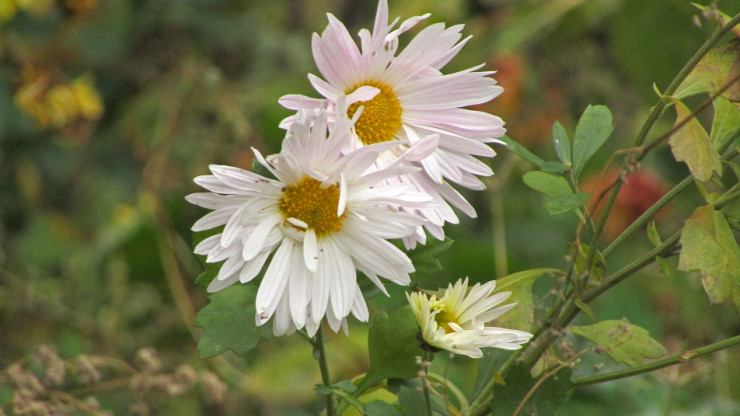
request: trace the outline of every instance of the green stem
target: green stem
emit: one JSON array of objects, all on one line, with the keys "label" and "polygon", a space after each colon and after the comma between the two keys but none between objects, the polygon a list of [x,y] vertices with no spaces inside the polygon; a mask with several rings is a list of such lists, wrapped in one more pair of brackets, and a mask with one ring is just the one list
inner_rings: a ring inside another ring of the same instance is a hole
[{"label": "green stem", "polygon": [[[680,231],[677,231],[660,245],[654,248],[642,256],[606,278],[602,284],[587,291],[584,295],[583,301],[588,303],[638,270],[653,262],[656,256],[660,256],[673,249],[674,249],[680,237]],[[563,324],[566,324],[570,321],[567,321]]]},{"label": "green stem", "polygon": [[[704,43],[680,71],[663,93],[664,96],[669,96],[673,94],[698,63],[717,42],[736,25],[740,22],[740,14],[738,14],[726,25],[718,27],[710,37]],[[590,270],[595,258],[596,248],[603,232],[610,213],[623,182],[621,180],[616,182],[610,193],[590,244],[591,249],[587,257],[584,270]],[[632,147],[640,147],[644,142],[655,123],[659,118],[669,101],[661,97],[653,107],[648,117],[637,136]],[[629,166],[632,162],[629,156],[622,165],[621,174],[627,172]]]},{"label": "green stem", "polygon": [[[492,397],[493,390],[496,383],[496,378],[492,378],[481,390],[480,394],[473,401],[470,405],[467,415],[472,416],[480,416],[486,413],[490,406],[487,405]],[[499,376],[504,379],[509,370],[523,350],[524,349],[520,349],[513,352],[499,370]]]},{"label": "green stem", "polygon": [[[558,329],[563,328],[580,312],[573,299],[558,303],[557,309],[563,311],[558,315],[548,315],[554,318],[549,326],[547,322],[545,326],[536,332],[527,350],[516,351],[502,367],[499,373],[504,378],[515,361],[520,360],[531,366],[536,362],[555,338]],[[587,303],[637,270],[652,262],[656,255],[672,250],[681,235],[677,233],[647,254],[606,279],[603,285],[586,292],[583,299]],[[740,13],[726,25],[717,28],[681,70],[666,89],[662,95],[672,95],[697,64],[716,43],[723,36],[740,22]],[[606,223],[623,181],[617,181],[610,192],[601,216],[592,236],[590,247],[595,248],[605,228]],[[653,126],[660,117],[668,102],[661,97],[653,107],[636,138],[632,147],[638,147],[643,144]],[[480,395],[470,403],[470,416],[478,416],[486,412],[487,408],[484,404],[492,395],[495,380],[490,380],[481,391]],[[635,225],[633,229],[628,228],[619,239],[611,244],[607,249],[610,254],[625,241],[641,225]],[[585,270],[589,270],[595,258],[596,249],[591,249],[587,257]],[[671,191],[678,193],[693,181],[688,177]],[[631,161],[627,158],[622,166],[622,173],[626,172]],[[664,205],[675,195],[671,195],[657,203]],[[636,220],[644,222],[655,212],[651,212],[643,218],[642,216]]]},{"label": "green stem", "polygon": [[[322,325],[320,325],[312,343],[316,352],[318,352],[318,360],[323,384],[331,390],[331,381],[329,373],[324,344],[323,331]],[[326,395],[326,404],[327,416],[336,416],[333,400],[333,394]]]},{"label": "green stem", "polygon": [[[590,235],[593,235],[595,231],[595,227],[593,221],[586,208],[586,206],[581,206],[580,211],[584,222]],[[580,192],[577,185],[574,180],[572,176],[572,171],[571,174],[567,175],[567,179],[573,193],[578,193]]]},{"label": "green stem", "polygon": [[432,409],[429,378],[428,368],[431,364],[433,357],[433,353],[429,351],[424,351],[423,359],[424,373],[424,378],[422,381],[424,395],[427,413],[428,416],[433,416]]},{"label": "green stem", "polygon": [[465,415],[468,413],[469,405],[464,393],[453,383],[445,377],[441,375],[433,373],[428,373],[427,375],[429,379],[444,385],[445,389],[452,393],[456,397],[457,401],[460,406],[460,414]]},{"label": "green stem", "polygon": [[572,381],[572,386],[580,386],[605,382],[633,376],[689,361],[699,357],[725,349],[735,345],[740,344],[740,335],[696,349],[691,350],[643,365],[615,372],[577,379]]},{"label": "green stem", "polygon": [[689,176],[679,183],[639,217],[610,244],[602,253],[604,257],[607,257],[623,244],[633,233],[639,229],[659,210],[684,190],[691,184],[693,183],[693,177]]}]

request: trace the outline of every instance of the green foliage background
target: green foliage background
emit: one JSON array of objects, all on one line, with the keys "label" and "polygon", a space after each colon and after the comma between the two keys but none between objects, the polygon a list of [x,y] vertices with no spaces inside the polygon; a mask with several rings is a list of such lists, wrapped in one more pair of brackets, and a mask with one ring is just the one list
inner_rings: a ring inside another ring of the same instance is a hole
[{"label": "green foliage background", "polygon": [[[194,283],[203,268],[192,254],[191,224],[205,212],[184,202],[184,195],[198,191],[192,180],[212,163],[251,167],[251,146],[268,155],[279,150],[283,132],[276,125],[289,113],[276,103],[283,93],[312,93],[305,74],[316,73],[310,51],[310,33],[323,31],[326,11],[335,14],[353,32],[372,23],[375,1],[301,0],[99,0],[83,11],[70,7],[73,1],[51,0],[44,11],[19,9],[0,28],[0,369],[28,356],[40,344],[54,345],[63,359],[94,353],[131,361],[139,347],[155,347],[166,369],[185,363],[218,374],[230,387],[223,403],[209,403],[201,392],[153,402],[153,415],[240,414],[293,415],[315,414],[322,405],[312,389],[320,377],[309,347],[299,336],[261,341],[250,356],[239,358],[230,353],[207,361],[198,358],[197,341],[203,331],[193,326],[194,313],[206,304],[205,290]],[[663,89],[710,32],[713,22],[693,23],[698,11],[684,0],[545,0],[513,1],[500,0],[390,1],[391,16],[407,17],[432,12],[431,22],[466,23],[465,33],[475,36],[447,70],[461,69],[484,62],[507,90],[502,96],[482,108],[506,119],[509,136],[539,155],[555,158],[551,142],[551,124],[558,119],[570,133],[587,104],[604,104],[612,110],[616,128],[605,148],[582,171],[595,176],[609,161],[609,150],[628,146],[655,99],[652,84]],[[570,214],[550,216],[542,205],[542,196],[526,187],[521,177],[533,167],[499,146],[487,192],[467,193],[480,215],[445,229],[456,243],[440,259],[443,269],[415,279],[425,288],[436,288],[463,276],[482,282],[523,269],[561,266],[578,219]],[[740,409],[740,352],[735,348],[692,363],[624,381],[578,389],[556,414],[706,414],[736,414]],[[597,320],[626,318],[645,328],[672,353],[740,333],[740,319],[730,305],[711,305],[696,273],[680,273],[670,278],[652,266],[592,304]],[[62,85],[90,73],[105,110],[99,118],[77,118],[62,126],[44,128],[21,107],[18,96],[26,68],[38,68]],[[352,322],[349,337],[334,335],[328,345],[333,376],[339,380],[367,370],[366,326]],[[666,145],[643,162],[661,183],[674,184],[687,170],[674,161]],[[91,391],[114,414],[128,414],[132,393],[124,389]],[[677,230],[693,209],[675,203],[661,215],[658,229],[664,236]],[[451,377],[468,391],[474,387],[476,362],[455,356]],[[651,247],[644,233],[605,267],[613,270]],[[376,297],[371,309],[391,311],[405,303],[404,288],[391,288],[392,298]],[[716,2],[729,15],[740,11],[737,1]],[[585,355],[582,360],[599,367],[606,357]],[[535,305],[548,296],[535,282]],[[673,120],[666,118],[656,133],[669,129]]]}]

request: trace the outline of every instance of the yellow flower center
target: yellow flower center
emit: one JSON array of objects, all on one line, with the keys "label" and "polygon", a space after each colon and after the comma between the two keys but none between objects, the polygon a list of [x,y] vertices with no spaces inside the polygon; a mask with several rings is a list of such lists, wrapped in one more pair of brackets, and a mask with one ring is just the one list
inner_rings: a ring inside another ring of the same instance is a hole
[{"label": "yellow flower center", "polygon": [[434,317],[435,322],[442,328],[445,330],[445,333],[449,333],[454,332],[448,323],[452,322],[456,322],[458,317],[448,311],[443,303],[438,301],[434,302],[433,300],[431,307],[432,311],[438,311]]},{"label": "yellow flower center", "polygon": [[[286,187],[279,203],[279,208],[285,219],[294,218],[304,222],[314,231],[319,238],[340,231],[345,215],[337,216],[337,210],[340,194],[338,185],[332,185],[322,188],[320,181],[309,177],[304,177],[300,183]],[[289,223],[288,224],[301,231],[306,231]]]},{"label": "yellow flower center", "polygon": [[347,90],[347,95],[362,86],[371,86],[380,89],[379,93],[369,101],[356,102],[351,105],[348,110],[348,115],[351,119],[360,106],[364,107],[362,114],[355,124],[355,131],[363,144],[368,145],[392,140],[401,127],[401,122],[402,108],[400,102],[392,88],[388,85],[384,83],[376,81],[367,81]]}]

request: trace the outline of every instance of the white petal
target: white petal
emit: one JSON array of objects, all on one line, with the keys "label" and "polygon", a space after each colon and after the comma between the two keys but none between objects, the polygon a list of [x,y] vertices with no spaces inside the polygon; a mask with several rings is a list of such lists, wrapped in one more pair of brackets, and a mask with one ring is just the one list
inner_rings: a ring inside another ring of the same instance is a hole
[{"label": "white petal", "polygon": [[282,219],[281,214],[277,214],[268,216],[261,220],[257,226],[253,228],[249,236],[244,243],[242,254],[242,257],[245,261],[253,259],[259,252],[261,252],[267,240],[267,237]]},{"label": "white petal", "polygon": [[289,238],[285,238],[277,250],[266,271],[257,293],[256,300],[256,322],[260,325],[265,322],[270,318],[277,307],[281,296],[282,296],[289,277],[290,265],[291,259],[294,254],[294,245]]},{"label": "white petal", "polygon": [[272,250],[265,250],[260,253],[251,260],[246,262],[239,275],[239,281],[242,283],[246,283],[250,281],[259,274],[263,267]]},{"label": "white petal", "polygon": [[313,273],[317,272],[318,260],[318,248],[316,236],[315,231],[309,227],[304,234],[303,247],[303,257],[304,263],[306,268]]}]

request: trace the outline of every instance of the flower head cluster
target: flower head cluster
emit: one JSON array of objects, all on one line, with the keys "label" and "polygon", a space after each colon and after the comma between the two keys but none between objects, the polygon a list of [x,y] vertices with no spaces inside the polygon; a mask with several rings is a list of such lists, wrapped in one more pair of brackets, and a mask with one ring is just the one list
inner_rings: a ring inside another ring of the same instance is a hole
[{"label": "flower head cluster", "polygon": [[442,349],[474,358],[482,357],[481,347],[493,347],[511,350],[519,348],[532,337],[530,333],[518,330],[485,326],[485,324],[497,318],[514,307],[516,303],[496,307],[510,296],[511,292],[493,293],[496,281],[491,281],[482,285],[478,283],[468,290],[468,278],[463,281],[458,280],[454,285],[450,285],[440,296],[434,295],[429,296],[421,291],[406,295],[419,325],[421,338],[426,345],[436,349]]},{"label": "flower head cluster", "polygon": [[[381,168],[395,163],[408,147],[424,142],[425,152],[418,152],[414,158],[406,158],[407,162],[420,167],[420,171],[388,180],[407,183],[422,192],[429,194],[437,203],[435,207],[420,209],[410,208],[426,219],[425,229],[438,240],[444,237],[443,224],[459,222],[450,204],[472,218],[476,216],[475,210],[449,183],[455,184],[479,191],[485,187],[477,177],[492,175],[492,170],[475,157],[491,157],[496,154],[487,143],[496,142],[505,132],[502,119],[491,114],[462,108],[487,102],[500,94],[503,90],[490,75],[494,72],[476,71],[483,65],[445,75],[440,71],[462,48],[471,37],[461,38],[462,25],[447,27],[441,23],[433,24],[422,30],[399,52],[399,36],[430,15],[411,17],[397,27],[398,19],[389,22],[387,0],[380,0],[372,33],[365,29],[359,32],[360,48],[352,39],[344,25],[329,13],[329,27],[320,35],[314,33],[312,47],[315,62],[324,79],[309,74],[309,81],[323,98],[317,99],[295,94],[282,97],[279,103],[299,113],[284,120],[282,126],[287,127],[304,112],[313,113],[318,109],[329,109],[331,120],[344,110],[336,105],[342,98],[348,102],[347,116],[352,117],[359,108],[365,109],[353,127],[353,140],[347,145],[349,150],[381,142],[394,141],[400,145],[381,153],[374,166]],[[406,243],[410,249],[418,242],[425,243],[426,237],[421,227]]]},{"label": "flower head cluster", "polygon": [[[192,226],[195,231],[218,229],[217,233],[198,244],[194,252],[206,256],[208,262],[225,262],[207,290],[216,291],[238,282],[247,283],[262,275],[256,297],[256,321],[259,326],[272,319],[274,333],[280,335],[304,328],[312,336],[324,319],[335,332],[344,327],[350,314],[363,321],[368,320],[368,309],[357,281],[357,270],[386,293],[380,278],[406,286],[415,267],[407,255],[387,240],[402,239],[408,248],[427,241],[424,229],[438,239],[444,238],[443,224],[459,222],[450,205],[473,217],[476,211],[449,183],[472,189],[484,188],[478,176],[490,175],[493,171],[476,157],[496,155],[489,145],[504,133],[503,122],[493,115],[462,108],[488,101],[503,91],[493,79],[477,67],[448,75],[439,71],[457,54],[469,38],[462,39],[462,26],[431,25],[418,33],[402,51],[398,51],[399,36],[429,15],[414,17],[398,25],[397,19],[389,23],[387,1],[380,0],[373,31],[360,30],[360,48],[354,43],[343,24],[329,14],[329,25],[322,35],[313,34],[313,54],[323,78],[308,76],[323,99],[288,94],[279,101],[297,113],[280,123],[287,131],[280,153],[266,158],[253,148],[256,160],[270,173],[271,178],[230,166],[211,165],[211,174],[197,177],[194,181],[208,191],[186,197],[193,204],[212,210]],[[480,316],[474,319],[450,320],[450,328],[477,328]]]},{"label": "flower head cluster", "polygon": [[223,226],[223,231],[204,240],[194,249],[197,254],[207,255],[207,262],[225,262],[207,290],[216,291],[237,282],[248,283],[268,264],[256,297],[256,320],[259,325],[274,317],[274,333],[282,334],[305,327],[312,336],[324,316],[336,332],[350,313],[360,320],[368,320],[368,310],[356,279],[356,270],[360,270],[384,291],[378,275],[400,285],[407,285],[414,269],[407,255],[385,240],[410,235],[424,220],[418,216],[401,211],[401,207],[425,207],[430,196],[409,190],[404,184],[378,185],[386,178],[409,172],[409,167],[395,167],[374,171],[367,170],[379,154],[393,144],[370,146],[346,155],[340,151],[349,134],[350,120],[339,121],[340,126],[327,136],[326,114],[320,114],[314,122],[298,121],[291,126],[280,153],[268,161],[255,149],[255,157],[276,179],[267,178],[253,172],[226,166],[210,165],[212,174],[198,177],[194,181],[211,192],[188,195],[188,202],[214,210],[195,223],[192,230],[199,231]]}]

